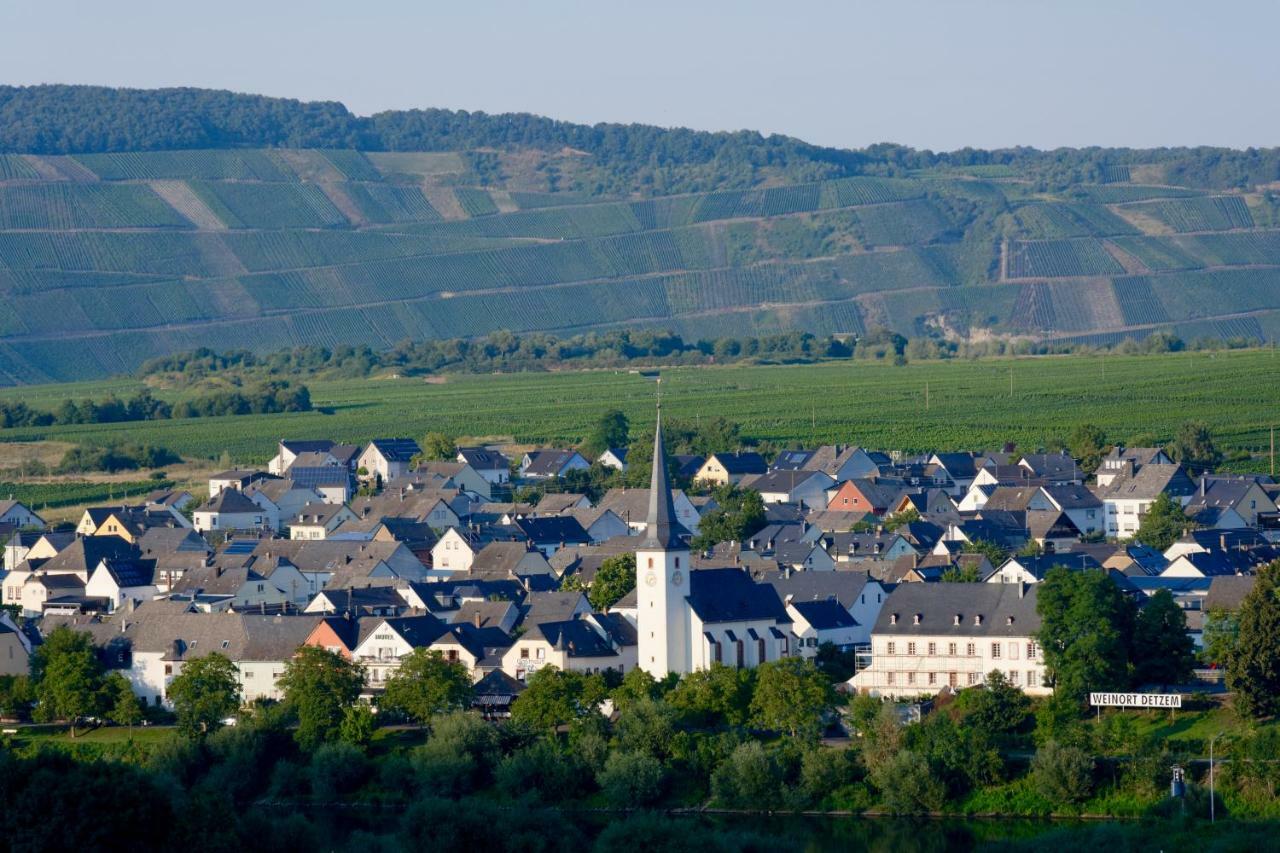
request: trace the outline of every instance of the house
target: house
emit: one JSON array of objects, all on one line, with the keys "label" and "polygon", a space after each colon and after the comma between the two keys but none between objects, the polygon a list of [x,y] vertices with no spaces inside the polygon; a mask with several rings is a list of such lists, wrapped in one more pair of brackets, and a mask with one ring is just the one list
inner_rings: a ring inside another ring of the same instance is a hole
[{"label": "house", "polygon": [[1196,552],[1254,550],[1264,549],[1273,544],[1258,531],[1247,529],[1194,529],[1184,532],[1183,536],[1169,546],[1163,553],[1165,560],[1170,560],[1187,553]]},{"label": "house", "polygon": [[1064,451],[1056,453],[1040,453],[1024,455],[1018,464],[1029,472],[1031,476],[1046,485],[1064,486],[1069,485],[1083,485],[1084,475],[1073,458]]},{"label": "house", "polygon": [[929,463],[944,472],[947,478],[952,484],[950,491],[953,495],[959,496],[966,492],[973,482],[978,472],[978,458],[974,453],[960,452],[949,452],[945,453],[935,453],[929,457]]},{"label": "house", "polygon": [[830,511],[867,513],[879,516],[887,515],[891,507],[896,505],[901,488],[865,479],[853,479],[839,484],[830,495],[826,509]]},{"label": "house", "polygon": [[24,676],[29,673],[32,642],[13,620],[9,613],[0,611],[0,676]]},{"label": "house", "polygon": [[1122,475],[1129,476],[1140,467],[1147,465],[1174,465],[1173,460],[1161,448],[1126,448],[1122,446],[1116,446],[1104,457],[1099,468],[1095,474],[1096,482],[1099,487],[1109,486],[1115,478]]},{"label": "house", "polygon": [[599,457],[597,461],[600,465],[620,471],[626,471],[626,464],[627,448],[607,448]]},{"label": "house", "polygon": [[226,568],[220,564],[189,571],[175,583],[172,594],[190,597],[198,595],[224,597],[229,608],[236,611],[269,608],[280,610],[293,598],[293,594],[255,570],[245,567]]},{"label": "house", "polygon": [[823,445],[812,452],[802,466],[806,470],[820,471],[828,475],[836,482],[854,479],[870,478],[879,475],[881,466],[890,464],[889,456],[881,453],[867,451],[861,447],[844,445]]},{"label": "house", "polygon": [[751,475],[765,475],[769,468],[760,453],[745,451],[740,452],[711,454],[695,474],[693,480],[719,485],[733,484],[738,485],[744,477]]},{"label": "house", "polygon": [[116,507],[90,507],[83,512],[75,532],[82,537],[108,536],[121,538],[129,542],[134,542],[152,527],[178,528],[191,526],[187,519],[177,512],[167,507],[141,505],[133,506],[124,505]]},{"label": "house", "polygon": [[864,571],[838,571],[829,573],[795,572],[780,571],[763,575],[761,580],[770,584],[787,607],[796,602],[837,601],[849,614],[856,624],[851,642],[859,646],[870,642],[870,631],[889,592],[887,588]]},{"label": "house", "polygon": [[[22,615],[26,617],[37,617],[45,612],[47,604],[61,600],[78,602],[85,598],[85,581],[80,575],[67,573],[49,574],[42,572],[35,572],[27,575],[21,584],[17,601],[12,603],[20,605]],[[100,604],[100,609],[106,610],[109,604],[104,600]],[[6,578],[7,585],[11,582],[11,578]]]},{"label": "house", "polygon": [[492,496],[492,484],[468,464],[455,461],[428,461],[419,464],[416,473],[443,478],[442,488],[460,490],[475,495],[487,500]]},{"label": "house", "polygon": [[103,559],[90,575],[85,585],[84,594],[89,597],[106,599],[109,603],[107,612],[113,612],[127,602],[140,602],[150,600],[159,594],[159,588],[156,582],[156,560],[136,558],[108,558]]},{"label": "house", "polygon": [[636,667],[636,648],[635,631],[626,620],[611,619],[603,615],[604,623],[596,623],[594,613],[585,617],[558,621],[546,621],[531,625],[511,646],[502,659],[502,671],[521,682],[544,666],[554,666],[561,670],[594,673],[612,670],[621,674]]},{"label": "house", "polygon": [[145,498],[145,505],[169,508],[179,511],[183,510],[194,500],[194,496],[187,490],[160,489],[148,493]]},{"label": "house", "polygon": [[762,500],[766,503],[788,503],[825,508],[827,504],[826,491],[836,483],[830,476],[820,471],[775,470],[760,476],[744,478],[742,482],[744,486],[760,493]]},{"label": "house", "polygon": [[577,520],[569,516],[553,516],[549,517],[527,517],[514,520],[513,526],[523,533],[528,542],[541,551],[548,557],[552,556],[557,550],[568,545],[584,545],[590,543],[590,538]]},{"label": "house", "polygon": [[366,619],[361,626],[359,641],[351,657],[361,664],[367,674],[367,685],[380,691],[388,678],[396,673],[403,658],[419,648],[429,647],[449,631],[449,626],[434,615],[421,615]]},{"label": "house", "polygon": [[510,459],[498,451],[489,448],[477,447],[464,447],[458,449],[456,460],[468,465],[489,483],[495,485],[501,485],[510,481]]},{"label": "house", "polygon": [[1094,557],[1086,553],[1055,553],[1036,556],[1015,556],[1010,558],[984,580],[991,584],[1016,584],[1021,583],[1032,584],[1041,582],[1050,569],[1060,567],[1075,571],[1090,569],[1102,570],[1102,566]]},{"label": "house", "polygon": [[306,453],[325,453],[338,458],[332,452],[336,445],[333,441],[325,440],[281,440],[278,444],[278,451],[268,464],[268,472],[274,475],[282,477],[299,455]]},{"label": "house", "polygon": [[838,601],[828,599],[792,601],[785,606],[792,621],[792,635],[797,639],[794,653],[807,658],[815,657],[823,644],[830,643],[842,651],[850,651],[857,642],[859,626],[852,616]]},{"label": "house", "polygon": [[[648,514],[651,494],[649,489],[610,489],[600,500],[597,509],[611,511],[625,522],[634,534],[643,535],[647,532]],[[698,509],[690,498],[681,489],[673,489],[671,497],[677,521],[682,530],[694,534],[698,532],[701,516]]]},{"label": "house", "polygon": [[310,613],[348,615],[354,618],[400,616],[411,608],[401,590],[394,586],[383,585],[321,590],[305,608],[304,612]]},{"label": "house", "polygon": [[670,457],[673,462],[676,476],[679,481],[691,481],[695,478],[698,471],[702,467],[706,460],[704,456],[695,454],[677,454]]},{"label": "house", "polygon": [[1032,696],[1050,695],[1052,689],[1044,684],[1044,661],[1035,637],[1041,625],[1036,609],[1037,586],[1020,584],[940,584],[919,583],[900,585],[888,596],[872,630],[872,664],[855,675],[850,683],[858,692],[894,699],[936,694],[944,687],[955,689],[981,684],[992,670],[1001,670],[1012,684]]},{"label": "house", "polygon": [[16,529],[29,528],[45,528],[46,521],[20,501],[9,499],[0,501],[0,525],[6,525]]},{"label": "house", "polygon": [[1263,512],[1274,512],[1276,505],[1256,479],[1249,477],[1210,476],[1206,474],[1201,477],[1197,490],[1185,504],[1184,510],[1188,517],[1203,528],[1229,529],[1236,528],[1252,528],[1258,526],[1258,515]]},{"label": "house", "polygon": [[347,521],[356,521],[357,517],[353,511],[344,505],[319,502],[313,502],[304,506],[289,526],[290,539],[298,539],[317,540],[324,539]]},{"label": "house", "polygon": [[447,577],[453,573],[470,571],[476,555],[484,547],[491,542],[500,541],[526,543],[528,538],[516,527],[487,526],[479,529],[465,528],[451,528],[445,531],[431,550],[432,575],[436,577]]},{"label": "house", "polygon": [[1089,489],[1081,485],[1071,484],[1067,485],[1048,485],[1040,487],[1040,491],[1052,505],[1052,508],[1064,514],[1081,535],[1088,536],[1105,533],[1105,507],[1103,501]]},{"label": "house", "polygon": [[478,710],[484,719],[490,721],[497,721],[509,718],[511,706],[525,688],[524,684],[508,675],[501,670],[494,670],[485,674],[474,686],[472,693],[472,707]]},{"label": "house", "polygon": [[194,527],[199,532],[217,531],[254,530],[274,527],[268,514],[260,506],[234,487],[228,487],[220,490],[216,495],[196,509],[193,514]]},{"label": "house", "polygon": [[[351,471],[346,466],[324,465],[311,467],[294,464],[288,470],[287,479],[296,488],[310,490],[319,495],[322,501],[341,504],[349,501],[354,491]],[[282,521],[293,516],[282,509]]]},{"label": "house", "polygon": [[253,484],[242,493],[262,509],[273,529],[279,530],[291,519],[296,517],[307,504],[328,500],[314,489],[301,485],[290,478],[261,481]]},{"label": "house", "polygon": [[209,495],[211,499],[216,496],[224,489],[234,489],[242,492],[255,482],[271,479],[273,475],[259,470],[233,469],[210,475],[208,482]]},{"label": "house", "polygon": [[551,479],[565,476],[568,472],[576,470],[588,470],[591,464],[575,450],[555,449],[531,450],[523,456],[520,467],[521,476],[530,479]]},{"label": "house", "polygon": [[379,485],[407,473],[410,469],[411,460],[420,454],[421,450],[417,442],[409,438],[373,439],[358,457],[357,464],[357,471],[363,471],[362,477],[371,480]]},{"label": "house", "polygon": [[553,571],[543,551],[533,547],[527,541],[493,541],[483,546],[475,555],[469,569],[470,574],[498,578],[514,578],[537,574],[552,574]]},{"label": "house", "polygon": [[1106,513],[1105,532],[1108,537],[1122,538],[1135,535],[1148,508],[1162,492],[1184,504],[1196,491],[1195,484],[1180,465],[1147,464],[1133,470],[1131,466],[1116,474],[1105,487],[1099,487],[1097,493],[1104,504]]},{"label": "house", "polygon": [[1249,551],[1192,551],[1173,558],[1161,574],[1162,578],[1214,577],[1238,575],[1250,573],[1259,565],[1268,561],[1252,558]]},{"label": "house", "polygon": [[[62,536],[56,534],[48,534],[31,547],[27,557],[15,569],[3,576],[3,604],[22,606],[24,615],[31,616],[40,615],[52,587],[57,586],[59,591],[51,595],[83,595],[83,586],[92,571],[106,558],[127,558],[137,556],[136,548],[122,538],[111,535],[74,538],[50,557],[31,555],[48,553]],[[56,576],[71,576],[82,589],[77,590],[70,581],[43,581],[27,589],[27,582],[37,575],[47,579]]]}]

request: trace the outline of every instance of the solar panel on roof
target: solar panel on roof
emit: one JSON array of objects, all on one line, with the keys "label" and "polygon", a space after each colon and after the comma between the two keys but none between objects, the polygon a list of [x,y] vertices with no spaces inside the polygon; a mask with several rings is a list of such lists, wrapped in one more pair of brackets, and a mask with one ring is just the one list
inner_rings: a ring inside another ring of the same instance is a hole
[{"label": "solar panel on roof", "polygon": [[224,554],[242,555],[252,554],[258,544],[257,540],[237,540],[230,543],[226,548]]}]

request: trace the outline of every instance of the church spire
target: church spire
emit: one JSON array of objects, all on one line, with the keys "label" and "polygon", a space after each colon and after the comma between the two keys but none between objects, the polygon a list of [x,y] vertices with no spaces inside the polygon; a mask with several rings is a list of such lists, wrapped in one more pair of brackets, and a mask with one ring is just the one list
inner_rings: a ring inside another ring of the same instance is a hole
[{"label": "church spire", "polygon": [[661,425],[661,409],[659,403],[655,434],[646,536],[641,545],[645,549],[670,550],[682,550],[674,508]]}]

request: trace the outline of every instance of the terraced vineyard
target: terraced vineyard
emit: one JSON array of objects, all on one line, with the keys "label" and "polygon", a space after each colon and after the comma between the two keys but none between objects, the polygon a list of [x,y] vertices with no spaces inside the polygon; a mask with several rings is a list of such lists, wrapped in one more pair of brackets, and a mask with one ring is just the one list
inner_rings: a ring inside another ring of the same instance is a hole
[{"label": "terraced vineyard", "polygon": [[583,155],[520,150],[381,152],[323,149],[235,149],[67,155],[0,155],[0,384],[59,381],[133,371],[147,357],[199,347],[271,350],[307,344],[391,346],[404,339],[485,335],[494,330],[576,332],[630,325],[666,328],[695,339],[797,330],[853,335],[884,325],[904,334],[1027,336],[1103,342],[1160,332],[1268,340],[1280,332],[1280,231],[1256,226],[1272,219],[1261,193],[1217,193],[1156,183],[1149,168],[1107,164],[1090,183],[1051,191],[1010,165],[990,165],[784,182],[763,179],[740,188],[624,196],[582,183],[561,191],[566,170],[582,169]]}]

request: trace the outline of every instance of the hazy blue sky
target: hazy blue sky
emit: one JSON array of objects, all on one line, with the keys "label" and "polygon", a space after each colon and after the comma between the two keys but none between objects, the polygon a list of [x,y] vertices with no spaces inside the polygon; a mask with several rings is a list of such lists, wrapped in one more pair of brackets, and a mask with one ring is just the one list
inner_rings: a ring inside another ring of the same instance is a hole
[{"label": "hazy blue sky", "polygon": [[1113,0],[950,2],[712,2],[649,0],[630,2],[334,2],[139,0],[5,0],[0,31],[0,83],[69,82],[145,87],[195,85],[309,99],[339,100],[361,115],[385,109],[431,106],[489,111],[527,111],[580,122],[615,121],[788,133],[817,143],[853,147],[885,140],[938,149],[1015,145],[1184,145],[1272,146],[1280,144],[1279,69],[1273,40],[1280,29],[1280,2]]}]

